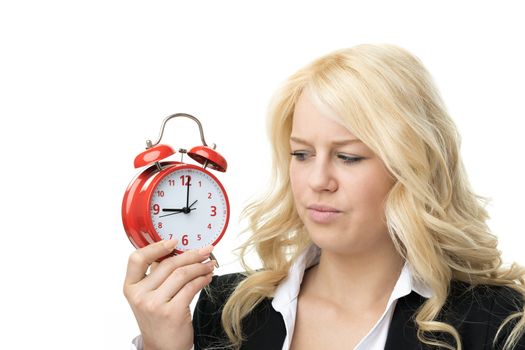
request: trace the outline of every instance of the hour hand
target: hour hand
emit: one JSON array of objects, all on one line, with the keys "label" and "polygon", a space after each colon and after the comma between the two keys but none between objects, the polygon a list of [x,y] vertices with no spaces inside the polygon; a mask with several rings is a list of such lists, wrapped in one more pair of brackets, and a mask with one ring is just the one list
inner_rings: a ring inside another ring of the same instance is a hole
[{"label": "hour hand", "polygon": [[[189,207],[191,208],[183,208],[179,209],[173,208],[163,208],[162,211],[165,212],[172,212],[169,214],[167,214],[159,216],[159,217],[163,217],[177,214],[182,213],[189,214],[191,211],[196,209],[197,208],[193,208]],[[195,204],[196,200],[192,205]]]},{"label": "hour hand", "polygon": [[163,208],[162,211],[165,212],[184,212],[185,208],[180,208],[182,209],[176,208]]}]

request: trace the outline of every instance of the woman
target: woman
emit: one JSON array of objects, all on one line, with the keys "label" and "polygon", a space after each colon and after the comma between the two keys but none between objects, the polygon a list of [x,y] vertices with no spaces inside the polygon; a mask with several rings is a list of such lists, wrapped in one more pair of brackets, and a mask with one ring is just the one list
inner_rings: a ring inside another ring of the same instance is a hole
[{"label": "woman", "polygon": [[[403,49],[389,45],[360,45],[321,57],[290,77],[276,95],[269,112],[269,133],[273,149],[274,186],[264,198],[247,207],[243,214],[250,219],[251,238],[240,248],[241,261],[246,273],[212,277],[213,261],[203,263],[211,252],[210,248],[173,257],[153,266],[150,274],[146,275],[147,267],[175,246],[175,242],[161,242],[134,252],[130,257],[124,292],[135,314],[146,350],[230,348],[257,349],[506,349],[525,348],[523,306],[525,268],[515,265],[503,267],[496,239],[486,224],[488,216],[481,199],[472,192],[459,155],[460,138],[428,73],[419,60]],[[253,271],[245,264],[244,255],[253,246],[264,264],[261,270]],[[192,320],[189,305],[196,293],[207,285],[200,296]]]}]

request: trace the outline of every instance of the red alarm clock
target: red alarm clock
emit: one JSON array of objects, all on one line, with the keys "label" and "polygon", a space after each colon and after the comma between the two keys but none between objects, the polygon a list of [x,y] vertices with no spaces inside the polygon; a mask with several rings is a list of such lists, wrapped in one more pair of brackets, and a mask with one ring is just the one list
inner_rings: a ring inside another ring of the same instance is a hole
[{"label": "red alarm clock", "polygon": [[[200,248],[210,245],[216,245],[224,235],[229,222],[230,208],[227,194],[222,184],[208,169],[225,172],[227,168],[227,162],[215,149],[215,144],[210,149],[205,142],[202,126],[198,119],[186,113],[178,113],[164,118],[158,140],[154,143],[147,139],[147,148],[135,158],[134,164],[135,168],[146,167],[131,182],[126,189],[122,204],[122,217],[124,228],[129,239],[135,248],[141,248],[151,243],[166,239],[177,239],[178,243],[173,253],[180,253],[187,250]],[[180,148],[182,155],[186,154],[202,166],[175,161],[169,161],[165,159],[175,153],[172,147],[160,143],[167,121],[177,117],[186,117],[195,121],[199,127],[202,145],[194,147],[188,151]]]}]

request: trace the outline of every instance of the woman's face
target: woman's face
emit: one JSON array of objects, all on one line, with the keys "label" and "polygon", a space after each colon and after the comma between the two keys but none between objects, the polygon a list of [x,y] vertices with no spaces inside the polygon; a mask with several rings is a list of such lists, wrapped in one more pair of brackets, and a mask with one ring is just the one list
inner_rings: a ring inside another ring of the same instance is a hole
[{"label": "woman's face", "polygon": [[318,110],[311,102],[307,94],[303,92],[296,105],[293,117],[293,125],[290,140],[291,150],[293,154],[290,164],[290,178],[294,199],[298,214],[305,226],[311,238],[320,248],[343,254],[365,253],[386,243],[391,244],[386,227],[384,213],[384,201],[394,182],[383,163],[370,149],[343,126]]}]

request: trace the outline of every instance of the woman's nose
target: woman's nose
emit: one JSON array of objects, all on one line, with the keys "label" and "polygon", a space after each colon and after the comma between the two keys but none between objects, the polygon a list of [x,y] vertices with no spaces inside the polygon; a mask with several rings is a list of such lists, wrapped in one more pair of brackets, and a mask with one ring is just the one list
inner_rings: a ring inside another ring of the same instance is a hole
[{"label": "woman's nose", "polygon": [[333,165],[328,161],[317,157],[310,168],[309,181],[310,187],[315,191],[327,191],[331,192],[335,191],[338,187],[334,172]]}]

